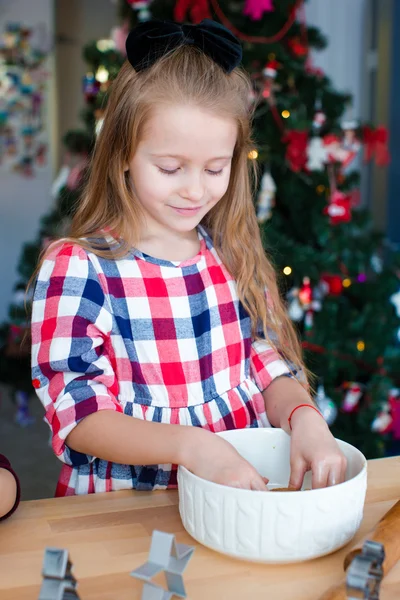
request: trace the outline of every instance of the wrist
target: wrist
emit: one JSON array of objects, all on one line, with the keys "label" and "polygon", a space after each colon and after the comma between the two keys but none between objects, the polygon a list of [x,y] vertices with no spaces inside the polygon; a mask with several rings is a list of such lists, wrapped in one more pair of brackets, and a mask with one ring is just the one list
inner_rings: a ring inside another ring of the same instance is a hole
[{"label": "wrist", "polygon": [[289,433],[298,428],[302,428],[306,425],[312,424],[313,427],[319,427],[328,428],[327,424],[318,408],[311,402],[302,404],[295,406],[288,419]]},{"label": "wrist", "polygon": [[180,432],[177,446],[176,459],[175,464],[181,465],[191,471],[192,462],[202,446],[202,441],[204,437],[208,432],[207,431],[197,427],[184,426],[180,426]]}]

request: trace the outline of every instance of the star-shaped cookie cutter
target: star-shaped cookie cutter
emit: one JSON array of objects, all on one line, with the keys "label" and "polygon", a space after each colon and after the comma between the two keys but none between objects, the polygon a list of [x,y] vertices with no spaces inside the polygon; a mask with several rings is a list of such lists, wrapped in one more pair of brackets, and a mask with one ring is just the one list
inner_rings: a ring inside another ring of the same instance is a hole
[{"label": "star-shaped cookie cutter", "polygon": [[[169,600],[175,595],[181,598],[186,598],[186,593],[183,581],[183,573],[193,553],[195,548],[190,546],[176,543],[175,536],[167,533],[155,530],[153,531],[149,557],[148,561],[138,568],[132,571],[130,575],[135,578],[145,582],[143,587],[142,600]],[[162,572],[166,573],[167,591],[150,580]]]},{"label": "star-shaped cookie cutter", "polygon": [[379,600],[380,585],[383,578],[383,564],[385,556],[384,546],[380,543],[368,540],[364,544],[361,553],[354,558],[347,570],[347,575],[346,579],[348,600],[357,600],[361,599],[370,600]]}]

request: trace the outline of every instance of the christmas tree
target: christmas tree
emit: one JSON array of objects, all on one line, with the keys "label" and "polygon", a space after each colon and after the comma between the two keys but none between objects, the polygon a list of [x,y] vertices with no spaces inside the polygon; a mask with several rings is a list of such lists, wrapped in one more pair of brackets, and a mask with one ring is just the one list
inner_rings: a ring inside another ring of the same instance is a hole
[{"label": "christmas tree", "polygon": [[61,186],[51,215],[44,217],[37,241],[23,249],[20,267],[21,282],[25,283],[32,272],[39,248],[58,232],[60,222],[66,222],[79,193],[79,185],[96,128],[100,127],[109,84],[124,61],[124,43],[129,29],[139,22],[154,18],[196,23],[205,18],[215,19],[231,29],[243,43],[243,65],[251,75],[254,87],[248,106],[254,108],[254,130],[255,146],[248,159],[258,162],[260,177],[255,202],[266,250],[276,266],[283,296],[287,301],[289,313],[301,336],[307,365],[316,376],[316,401],[335,435],[357,446],[370,458],[395,451],[400,438],[400,401],[396,374],[400,365],[399,333],[400,329],[399,256],[391,252],[382,235],[374,231],[368,211],[360,208],[359,175],[352,167],[361,153],[366,161],[373,160],[383,168],[389,162],[386,130],[348,117],[351,107],[351,96],[334,90],[328,76],[312,65],[311,51],[325,48],[327,41],[318,30],[305,24],[303,0],[120,0],[118,7],[122,25],[112,31],[112,40],[95,42],[85,49],[84,55],[94,75],[85,77],[84,87],[87,109],[85,113],[86,131],[71,136],[69,141],[74,140],[74,156],[79,141],[86,140],[75,178]]}]

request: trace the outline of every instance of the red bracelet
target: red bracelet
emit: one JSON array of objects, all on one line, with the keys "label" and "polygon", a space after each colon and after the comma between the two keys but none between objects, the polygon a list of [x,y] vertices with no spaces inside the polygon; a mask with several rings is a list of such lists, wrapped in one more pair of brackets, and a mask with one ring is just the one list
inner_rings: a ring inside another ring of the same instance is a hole
[{"label": "red bracelet", "polygon": [[311,408],[317,412],[322,418],[322,415],[320,411],[315,407],[309,404],[301,404],[297,406],[292,410],[288,419],[290,430],[292,430],[291,421],[293,415],[296,410],[302,407],[307,407]]}]

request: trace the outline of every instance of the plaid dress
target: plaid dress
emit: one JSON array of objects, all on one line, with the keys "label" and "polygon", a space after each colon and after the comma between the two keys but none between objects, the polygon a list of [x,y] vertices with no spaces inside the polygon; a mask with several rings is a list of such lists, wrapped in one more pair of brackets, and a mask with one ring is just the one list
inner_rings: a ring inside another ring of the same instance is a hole
[{"label": "plaid dress", "polygon": [[119,260],[103,259],[75,244],[66,243],[51,250],[40,269],[34,295],[32,321],[32,382],[45,410],[45,420],[51,428],[53,450],[64,464],[55,495],[83,494],[131,488],[149,490],[176,486],[176,465],[126,465],[113,463],[74,451],[65,444],[66,437],[83,418],[99,410],[114,410],[142,420],[201,427],[216,432],[228,429],[269,426],[261,393],[275,377],[291,374],[288,365],[266,342],[252,340],[250,319],[239,301],[235,282],[222,263],[206,230],[199,226],[200,251],[194,258],[179,263],[157,259],[136,250]]}]

